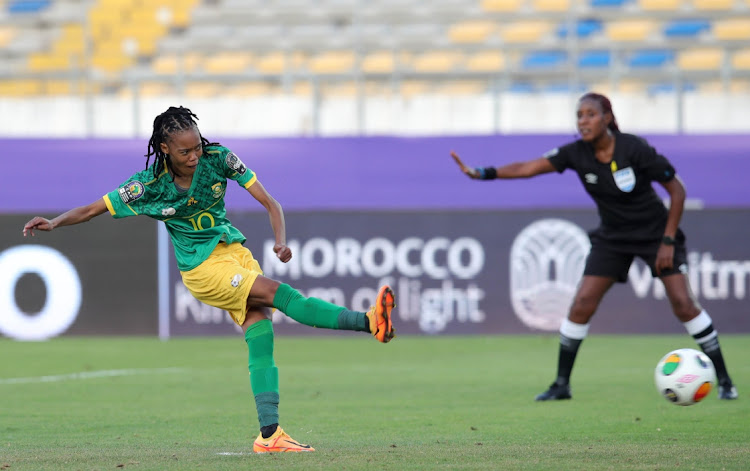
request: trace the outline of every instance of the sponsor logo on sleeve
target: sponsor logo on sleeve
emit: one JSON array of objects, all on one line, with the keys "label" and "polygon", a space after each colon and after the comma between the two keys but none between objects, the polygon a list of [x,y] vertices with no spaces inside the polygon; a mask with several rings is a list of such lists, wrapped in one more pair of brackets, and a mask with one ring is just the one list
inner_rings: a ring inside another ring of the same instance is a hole
[{"label": "sponsor logo on sleeve", "polygon": [[559,152],[559,148],[556,148],[552,149],[543,154],[544,159],[545,158],[549,158],[554,156],[558,154]]},{"label": "sponsor logo on sleeve", "polygon": [[124,186],[118,190],[121,199],[124,204],[129,204],[137,200],[143,196],[144,192],[144,185],[139,181],[133,181],[128,183]]},{"label": "sponsor logo on sleeve", "polygon": [[229,152],[226,157],[226,163],[229,168],[235,171],[240,175],[244,175],[247,169],[243,162],[233,152]]}]

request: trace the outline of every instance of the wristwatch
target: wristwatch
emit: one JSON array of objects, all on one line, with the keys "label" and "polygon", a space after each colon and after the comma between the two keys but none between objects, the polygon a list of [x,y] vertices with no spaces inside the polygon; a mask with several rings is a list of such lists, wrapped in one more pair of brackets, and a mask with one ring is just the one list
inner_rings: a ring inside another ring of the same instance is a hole
[{"label": "wristwatch", "polygon": [[662,239],[662,244],[669,246],[671,246],[675,245],[675,239],[672,237],[665,235]]}]

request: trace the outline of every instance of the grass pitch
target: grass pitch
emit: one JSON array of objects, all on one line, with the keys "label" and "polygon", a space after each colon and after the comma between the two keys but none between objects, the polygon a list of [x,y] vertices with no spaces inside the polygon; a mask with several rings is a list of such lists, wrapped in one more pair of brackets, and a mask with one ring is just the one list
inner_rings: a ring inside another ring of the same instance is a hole
[{"label": "grass pitch", "polygon": [[247,372],[247,349],[242,338],[160,340],[121,338],[63,338],[37,344],[0,340],[0,470],[114,470],[355,469],[672,470],[738,470],[750,467],[750,336],[721,335],[722,346],[741,398],[736,401],[718,401],[716,393],[691,408],[672,405],[656,393],[652,374],[657,361],[671,349],[695,346],[689,336],[591,336],[583,343],[573,377],[573,400],[538,404],[532,398],[552,382],[557,358],[557,335],[497,337],[400,337],[384,346],[363,335],[313,338],[276,337],[276,360],[281,376],[281,423],[291,436],[318,449],[314,454],[253,455],[250,450],[258,428]]}]

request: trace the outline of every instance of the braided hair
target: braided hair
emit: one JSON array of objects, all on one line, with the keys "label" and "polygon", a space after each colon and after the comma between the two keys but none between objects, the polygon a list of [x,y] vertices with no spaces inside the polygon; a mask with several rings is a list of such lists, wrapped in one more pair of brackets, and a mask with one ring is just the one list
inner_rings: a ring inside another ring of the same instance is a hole
[{"label": "braided hair", "polygon": [[[146,169],[148,169],[151,157],[154,156],[155,162],[153,169],[154,177],[158,177],[165,168],[168,168],[174,177],[174,173],[169,155],[164,153],[161,149],[161,144],[166,143],[170,136],[176,133],[189,130],[195,128],[197,131],[197,125],[196,120],[199,118],[189,109],[181,106],[179,107],[171,107],[154,119],[152,134],[148,144],[148,152],[144,155],[147,159],[146,165]],[[218,143],[211,143],[199,133],[203,147],[219,145]]]},{"label": "braided hair", "polygon": [[585,100],[591,100],[597,102],[600,106],[604,114],[609,113],[612,117],[612,119],[608,126],[609,129],[614,132],[620,132],[618,124],[613,112],[611,103],[609,99],[604,95],[592,92],[590,92],[583,95],[579,100],[579,102]]}]

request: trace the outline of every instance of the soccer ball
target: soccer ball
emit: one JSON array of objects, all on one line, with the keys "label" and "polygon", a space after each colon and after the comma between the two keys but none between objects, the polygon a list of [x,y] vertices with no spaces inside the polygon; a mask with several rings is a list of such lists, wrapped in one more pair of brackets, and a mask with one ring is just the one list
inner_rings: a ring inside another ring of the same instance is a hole
[{"label": "soccer ball", "polygon": [[698,403],[710,393],[716,383],[716,374],[712,361],[703,353],[697,350],[686,348],[670,351],[658,363],[655,370],[655,381],[658,392],[669,401],[677,405],[688,406]]}]

